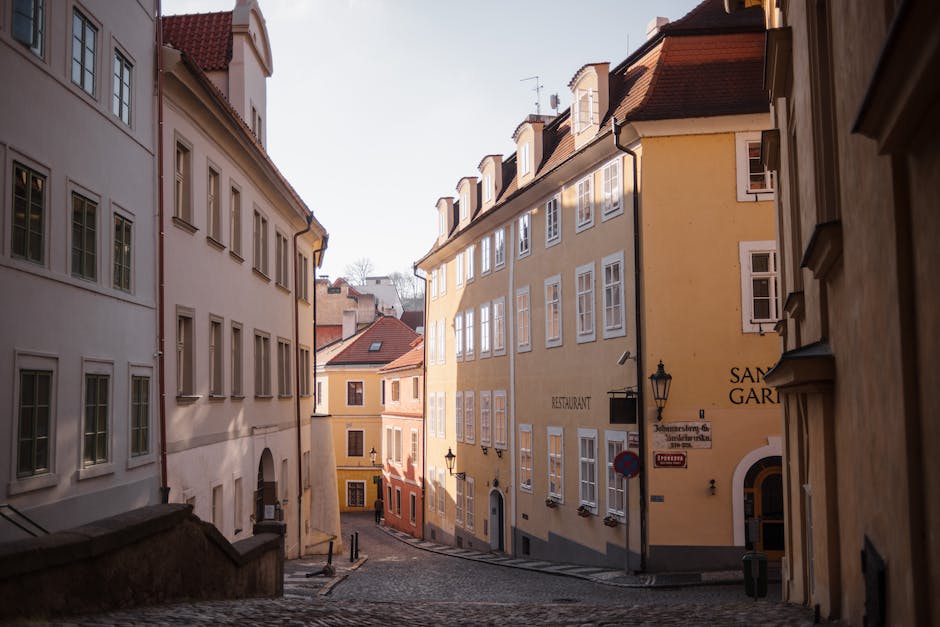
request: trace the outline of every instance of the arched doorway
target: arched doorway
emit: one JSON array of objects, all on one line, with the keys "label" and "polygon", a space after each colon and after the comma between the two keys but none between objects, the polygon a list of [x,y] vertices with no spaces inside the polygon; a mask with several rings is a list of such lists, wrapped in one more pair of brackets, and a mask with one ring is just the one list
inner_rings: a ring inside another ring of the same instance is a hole
[{"label": "arched doorway", "polygon": [[273,456],[268,448],[265,448],[261,455],[258,468],[257,487],[255,494],[255,517],[257,521],[277,519],[277,486],[274,467]]},{"label": "arched doorway", "polygon": [[491,549],[497,551],[505,551],[504,532],[504,504],[503,497],[500,491],[493,489],[490,494],[490,515],[489,524]]},{"label": "arched doorway", "polygon": [[784,498],[782,476],[782,459],[778,455],[760,459],[750,467],[745,478],[744,487],[745,544],[747,548],[765,553],[769,560],[780,560],[784,552],[785,546],[784,519]]}]

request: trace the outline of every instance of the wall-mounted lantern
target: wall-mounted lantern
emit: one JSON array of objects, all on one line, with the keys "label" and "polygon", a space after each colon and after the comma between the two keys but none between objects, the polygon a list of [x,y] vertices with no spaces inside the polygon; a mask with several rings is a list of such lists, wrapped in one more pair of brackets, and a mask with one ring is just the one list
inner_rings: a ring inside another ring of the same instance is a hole
[{"label": "wall-mounted lantern", "polygon": [[370,463],[374,466],[376,463],[377,452],[374,447],[372,447],[369,452],[370,459]]},{"label": "wall-mounted lantern", "polygon": [[709,484],[709,489],[710,495],[714,496],[716,493],[716,480],[714,479],[710,479]]},{"label": "wall-mounted lantern", "polygon": [[649,377],[651,383],[653,395],[657,408],[657,420],[662,420],[662,411],[668,399],[671,383],[672,375],[667,373],[664,369],[663,363],[660,359],[658,366],[657,371]]},{"label": "wall-mounted lantern", "polygon": [[450,475],[455,476],[459,479],[464,480],[466,476],[463,472],[454,473],[453,470],[455,466],[456,455],[452,451],[449,446],[445,459],[446,466]]}]

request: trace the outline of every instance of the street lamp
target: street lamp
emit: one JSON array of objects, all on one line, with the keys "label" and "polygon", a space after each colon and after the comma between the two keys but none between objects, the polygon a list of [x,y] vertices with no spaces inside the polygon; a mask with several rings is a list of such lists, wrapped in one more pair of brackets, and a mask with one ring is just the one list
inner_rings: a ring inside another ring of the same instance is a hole
[{"label": "street lamp", "polygon": [[660,359],[658,366],[657,371],[649,377],[651,383],[653,395],[657,408],[657,420],[662,420],[662,412],[668,398],[672,377],[672,375],[665,372],[663,363]]},{"label": "street lamp", "polygon": [[455,464],[456,456],[449,446],[445,459],[446,466],[450,475],[455,476],[459,479],[464,480],[466,476],[464,472],[459,472],[455,474],[453,471]]},{"label": "street lamp", "polygon": [[376,460],[377,452],[374,447],[372,447],[369,452],[370,458],[370,462],[374,467]]}]

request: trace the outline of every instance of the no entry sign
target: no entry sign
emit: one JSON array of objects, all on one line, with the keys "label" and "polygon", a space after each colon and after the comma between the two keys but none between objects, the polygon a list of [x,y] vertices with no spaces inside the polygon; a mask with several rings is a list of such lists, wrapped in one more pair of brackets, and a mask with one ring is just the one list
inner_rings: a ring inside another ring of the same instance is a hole
[{"label": "no entry sign", "polygon": [[627,478],[634,478],[639,472],[640,468],[639,459],[636,453],[629,451],[623,451],[616,456],[613,463],[615,470]]}]

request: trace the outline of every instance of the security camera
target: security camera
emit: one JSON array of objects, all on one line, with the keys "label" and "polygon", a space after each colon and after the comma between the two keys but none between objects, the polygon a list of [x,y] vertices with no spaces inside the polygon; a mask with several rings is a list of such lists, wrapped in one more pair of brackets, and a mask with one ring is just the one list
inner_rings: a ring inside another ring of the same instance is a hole
[{"label": "security camera", "polygon": [[628,350],[622,353],[617,362],[620,366],[624,365],[631,357],[631,352]]}]

